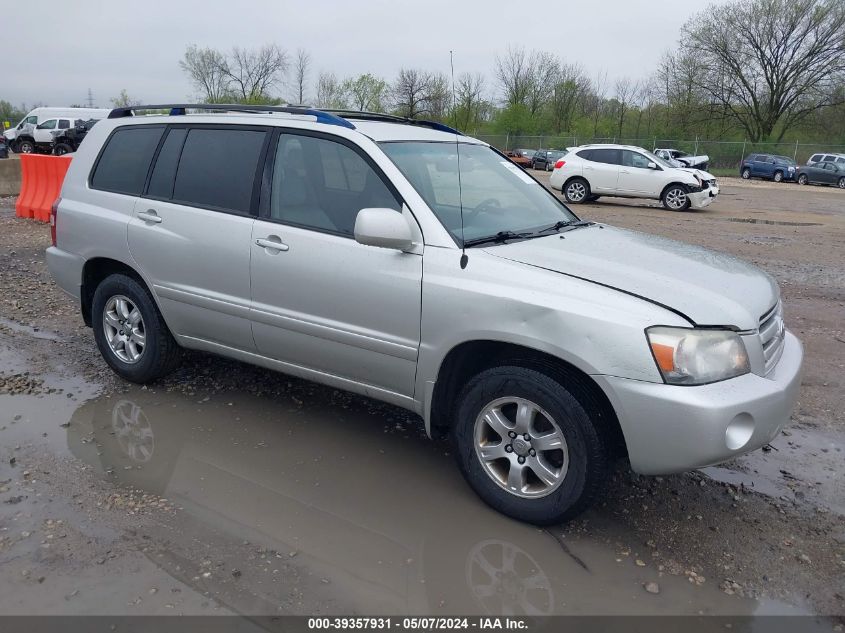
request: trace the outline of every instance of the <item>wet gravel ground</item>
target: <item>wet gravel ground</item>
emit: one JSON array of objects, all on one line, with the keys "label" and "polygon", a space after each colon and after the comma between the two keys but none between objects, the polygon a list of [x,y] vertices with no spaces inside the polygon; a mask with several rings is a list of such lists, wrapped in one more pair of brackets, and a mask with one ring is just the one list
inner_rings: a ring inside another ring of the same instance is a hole
[{"label": "wet gravel ground", "polygon": [[[522,613],[845,613],[845,538],[843,472],[845,308],[845,196],[842,192],[823,188],[723,181],[723,195],[703,213],[673,214],[647,202],[601,201],[575,209],[584,217],[701,244],[748,259],[774,275],[782,287],[788,326],[802,338],[806,352],[805,377],[793,422],[768,453],[759,452],[716,469],[662,478],[640,478],[619,464],[604,502],[572,523],[543,531],[502,518],[479,503],[452,468],[447,446],[425,440],[416,417],[388,405],[227,360],[190,352],[177,372],[150,388],[133,387],[116,378],[102,361],[72,302],[54,287],[43,262],[49,227],[13,217],[11,199],[0,200],[0,607],[6,613]],[[343,478],[336,477],[336,462],[355,459]]]}]

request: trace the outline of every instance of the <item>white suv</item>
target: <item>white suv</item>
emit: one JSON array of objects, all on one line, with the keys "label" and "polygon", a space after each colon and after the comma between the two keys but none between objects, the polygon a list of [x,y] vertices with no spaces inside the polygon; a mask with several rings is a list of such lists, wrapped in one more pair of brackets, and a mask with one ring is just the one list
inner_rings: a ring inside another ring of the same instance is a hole
[{"label": "white suv", "polygon": [[663,159],[640,147],[617,145],[589,145],[575,148],[556,163],[550,182],[552,187],[561,191],[569,203],[580,203],[593,201],[603,196],[658,199],[669,210],[684,211],[690,208],[700,209],[709,205],[719,193],[715,177],[709,173],[696,169],[675,167]]},{"label": "white suv", "polygon": [[[534,523],[552,523],[574,516],[599,495],[612,457],[624,453],[637,473],[654,474],[682,471],[722,461],[767,444],[787,422],[798,393],[803,352],[799,341],[784,328],[777,283],[746,262],[698,247],[580,220],[553,194],[497,150],[442,125],[368,113],[216,105],[203,108],[235,110],[229,114],[185,114],[189,106],[171,106],[171,116],[132,116],[132,109],[118,109],[90,130],[72,161],[53,213],[53,246],[46,251],[49,268],[58,285],[75,299],[107,364],[134,383],[154,381],[176,367],[181,347],[211,352],[386,401],[420,414],[430,434],[451,436],[459,467],[478,495],[501,512]],[[320,445],[302,449],[318,458]],[[432,493],[414,490],[424,501]]]}]

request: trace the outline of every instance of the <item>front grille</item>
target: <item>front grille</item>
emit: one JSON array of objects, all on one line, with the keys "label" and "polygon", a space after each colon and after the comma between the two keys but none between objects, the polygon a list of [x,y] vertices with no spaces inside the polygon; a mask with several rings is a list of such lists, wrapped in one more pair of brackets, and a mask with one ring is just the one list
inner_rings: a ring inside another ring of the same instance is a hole
[{"label": "front grille", "polygon": [[768,374],[777,363],[783,351],[784,346],[785,330],[783,318],[783,314],[782,303],[779,301],[760,318],[758,331],[763,351],[765,373]]}]

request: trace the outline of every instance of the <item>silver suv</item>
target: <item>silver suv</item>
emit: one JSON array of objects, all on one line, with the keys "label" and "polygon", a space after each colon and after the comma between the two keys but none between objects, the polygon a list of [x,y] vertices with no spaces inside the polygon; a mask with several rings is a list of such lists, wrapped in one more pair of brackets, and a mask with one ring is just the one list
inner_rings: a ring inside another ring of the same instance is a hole
[{"label": "silver suv", "polygon": [[204,350],[386,401],[420,414],[430,435],[451,435],[461,473],[486,503],[511,516],[539,525],[572,518],[598,497],[613,456],[624,455],[639,474],[674,473],[719,462],[767,444],[788,420],[798,392],[803,348],[784,327],[778,287],[768,275],[739,260],[682,243],[581,220],[526,172],[486,144],[438,124],[367,113],[334,113],[294,108],[210,106],[227,112],[192,112],[196,106],[172,106],[169,115],[138,116],[122,108],[93,128],[75,155],[53,213],[53,245],[46,253],[56,283],[76,300],[106,362],[123,378],[140,384],[158,379],[177,366],[180,348]]}]

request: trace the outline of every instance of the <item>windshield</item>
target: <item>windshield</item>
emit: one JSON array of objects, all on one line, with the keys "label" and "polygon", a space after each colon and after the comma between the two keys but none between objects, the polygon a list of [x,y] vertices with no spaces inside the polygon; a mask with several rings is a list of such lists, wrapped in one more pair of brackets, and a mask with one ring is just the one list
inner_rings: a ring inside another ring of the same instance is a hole
[{"label": "windshield", "polygon": [[495,235],[504,231],[519,233],[537,230],[554,223],[576,221],[576,217],[548,191],[529,176],[519,167],[486,146],[461,143],[459,152],[460,164],[460,186],[459,188],[458,143],[405,142],[384,142],[380,146],[407,178],[459,244],[461,243],[461,201],[463,206],[463,236],[466,241]]},{"label": "windshield", "polygon": [[652,161],[661,166],[667,168],[674,168],[678,166],[672,163],[661,157],[649,151],[644,149],[640,149],[640,151]]}]

